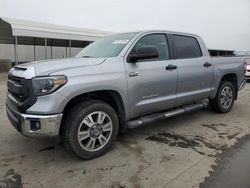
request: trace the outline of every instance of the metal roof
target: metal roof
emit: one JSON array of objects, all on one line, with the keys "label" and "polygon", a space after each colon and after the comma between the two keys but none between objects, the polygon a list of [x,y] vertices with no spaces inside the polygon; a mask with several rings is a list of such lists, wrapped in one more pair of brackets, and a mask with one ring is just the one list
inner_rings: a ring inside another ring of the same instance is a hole
[{"label": "metal roof", "polygon": [[[62,39],[71,40],[90,41],[94,41],[98,39],[99,38],[112,34],[112,32],[97,30],[80,28],[58,25],[43,23],[36,22],[32,21],[22,20],[10,18],[0,18],[0,31],[3,27],[5,30],[8,28],[12,29],[8,32],[12,32],[12,36],[21,36],[32,37],[45,38]],[[6,24],[10,24],[9,28]]]}]

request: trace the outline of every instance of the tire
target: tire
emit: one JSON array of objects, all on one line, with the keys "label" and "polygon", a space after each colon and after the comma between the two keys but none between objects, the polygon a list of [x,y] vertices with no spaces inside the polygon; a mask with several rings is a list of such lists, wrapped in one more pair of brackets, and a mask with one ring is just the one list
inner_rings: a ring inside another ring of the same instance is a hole
[{"label": "tire", "polygon": [[106,103],[101,101],[94,100],[90,100],[79,104],[72,109],[67,116],[64,122],[63,139],[64,144],[68,150],[83,159],[92,159],[100,156],[104,154],[110,150],[116,139],[118,134],[119,124],[118,118],[116,113],[112,107]]},{"label": "tire", "polygon": [[210,99],[210,104],[212,108],[215,112],[221,113],[225,113],[229,112],[232,108],[234,103],[235,97],[235,88],[231,82],[226,81],[222,81],[219,87],[215,98],[214,99]]}]

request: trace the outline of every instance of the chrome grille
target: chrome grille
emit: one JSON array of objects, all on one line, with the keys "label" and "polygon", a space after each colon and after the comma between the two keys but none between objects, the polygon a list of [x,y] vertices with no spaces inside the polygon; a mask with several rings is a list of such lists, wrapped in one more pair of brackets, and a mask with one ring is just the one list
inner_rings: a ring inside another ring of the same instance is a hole
[{"label": "chrome grille", "polygon": [[24,78],[17,77],[10,75],[9,75],[7,83],[8,92],[14,97],[17,102],[23,102],[27,99],[28,95],[27,90],[24,86],[23,82],[24,80]]}]

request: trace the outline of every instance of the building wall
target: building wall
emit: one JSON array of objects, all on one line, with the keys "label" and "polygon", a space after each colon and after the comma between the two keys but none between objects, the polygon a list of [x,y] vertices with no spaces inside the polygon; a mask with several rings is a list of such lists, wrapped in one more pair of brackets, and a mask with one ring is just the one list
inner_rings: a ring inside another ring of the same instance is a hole
[{"label": "building wall", "polygon": [[[19,62],[25,62],[34,61],[34,46],[32,45],[18,45],[18,56]],[[69,48],[68,46],[66,51],[66,47],[59,47],[53,46],[52,49],[52,58],[51,55],[51,47],[49,46],[47,46],[47,59],[52,59],[70,57],[69,54]],[[14,52],[14,45],[12,44],[0,44],[0,59],[11,60],[9,61],[13,62],[15,61]],[[35,46],[36,60],[41,60],[45,59],[45,47],[43,46]],[[73,48],[72,46],[71,51],[71,57],[73,57],[83,49],[81,48]]]}]

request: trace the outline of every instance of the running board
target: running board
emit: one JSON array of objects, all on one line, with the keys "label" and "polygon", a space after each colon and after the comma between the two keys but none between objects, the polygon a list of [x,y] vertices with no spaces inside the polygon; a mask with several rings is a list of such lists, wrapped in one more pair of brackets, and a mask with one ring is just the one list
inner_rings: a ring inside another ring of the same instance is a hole
[{"label": "running board", "polygon": [[153,115],[144,116],[138,119],[129,121],[128,120],[127,125],[126,123],[128,129],[132,129],[138,127],[142,125],[148,124],[153,122],[166,119],[170,117],[176,116],[177,115],[186,113],[201,109],[209,105],[208,104],[206,101],[196,104],[194,104],[186,106],[169,111],[160,113],[152,114]]}]

